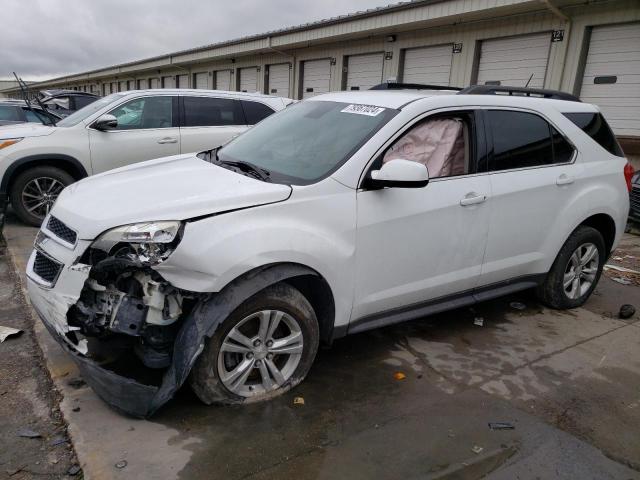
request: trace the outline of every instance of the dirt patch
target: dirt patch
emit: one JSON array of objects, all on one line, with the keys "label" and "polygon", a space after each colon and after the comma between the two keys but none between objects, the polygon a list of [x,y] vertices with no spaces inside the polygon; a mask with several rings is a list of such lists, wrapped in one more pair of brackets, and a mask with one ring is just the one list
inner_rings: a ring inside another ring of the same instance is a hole
[{"label": "dirt patch", "polygon": [[[0,246],[0,325],[16,328],[24,331],[20,335],[7,338],[0,346],[0,478],[21,479],[48,479],[69,478],[66,473],[77,463],[75,454],[67,435],[66,426],[59,408],[60,395],[53,385],[44,364],[41,352],[34,337],[33,321],[23,299],[18,278],[13,270],[4,246]],[[81,471],[77,471],[73,478],[81,477]]]}]

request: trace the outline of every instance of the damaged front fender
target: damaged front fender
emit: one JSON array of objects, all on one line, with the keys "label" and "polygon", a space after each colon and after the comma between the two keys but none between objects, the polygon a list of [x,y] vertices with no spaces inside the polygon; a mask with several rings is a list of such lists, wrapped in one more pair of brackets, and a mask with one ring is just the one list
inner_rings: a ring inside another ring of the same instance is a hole
[{"label": "damaged front fender", "polygon": [[[34,302],[34,306],[49,331],[73,356],[85,380],[104,401],[117,410],[135,417],[147,418],[173,397],[186,380],[199,355],[203,351],[206,340],[214,334],[218,326],[239,306],[246,300],[265,288],[286,279],[307,275],[318,275],[315,271],[301,265],[291,264],[280,264],[259,268],[237,279],[220,291],[200,300],[183,319],[173,345],[173,352],[170,364],[163,374],[159,385],[148,385],[105,368],[93,360],[83,355],[66,340],[64,332],[54,326],[48,311],[43,311],[39,306],[42,302]],[[46,296],[47,292],[30,279],[29,287],[32,297]]]}]

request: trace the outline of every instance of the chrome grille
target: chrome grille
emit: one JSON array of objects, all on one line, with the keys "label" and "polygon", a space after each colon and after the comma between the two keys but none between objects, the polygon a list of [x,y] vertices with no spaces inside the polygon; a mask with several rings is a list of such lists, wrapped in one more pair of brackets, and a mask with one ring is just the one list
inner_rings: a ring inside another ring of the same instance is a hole
[{"label": "chrome grille", "polygon": [[62,265],[39,251],[36,251],[36,253],[33,265],[33,271],[38,277],[52,285],[55,283],[62,267]]},{"label": "chrome grille", "polygon": [[630,193],[630,198],[631,210],[635,216],[640,216],[640,186],[633,185],[633,187]]},{"label": "chrome grille", "polygon": [[59,238],[70,244],[74,245],[77,239],[77,235],[75,231],[70,228],[54,216],[50,216],[47,225],[47,229],[54,234]]}]

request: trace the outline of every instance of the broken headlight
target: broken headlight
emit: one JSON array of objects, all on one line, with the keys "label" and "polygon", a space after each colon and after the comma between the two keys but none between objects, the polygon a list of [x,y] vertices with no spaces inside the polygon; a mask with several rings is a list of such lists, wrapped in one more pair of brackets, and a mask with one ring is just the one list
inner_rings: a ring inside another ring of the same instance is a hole
[{"label": "broken headlight", "polygon": [[155,221],[125,225],[106,231],[95,240],[91,247],[113,255],[115,251],[126,250],[126,255],[135,257],[142,263],[148,265],[154,265],[162,262],[173,252],[180,240],[182,229],[182,223],[178,221]]}]

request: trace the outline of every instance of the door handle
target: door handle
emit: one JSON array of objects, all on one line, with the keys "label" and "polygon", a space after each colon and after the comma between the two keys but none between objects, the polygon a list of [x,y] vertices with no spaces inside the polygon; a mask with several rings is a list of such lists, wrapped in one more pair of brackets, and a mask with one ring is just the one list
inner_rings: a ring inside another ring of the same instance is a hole
[{"label": "door handle", "polygon": [[177,138],[171,137],[166,137],[157,141],[158,144],[174,144],[178,142]]},{"label": "door handle", "polygon": [[556,184],[559,186],[572,184],[574,182],[574,178],[571,176],[565,174],[561,174],[556,180]]},{"label": "door handle", "polygon": [[469,192],[465,197],[460,200],[460,206],[467,206],[474,205],[482,203],[486,201],[487,197],[486,195],[479,195],[474,192]]}]

